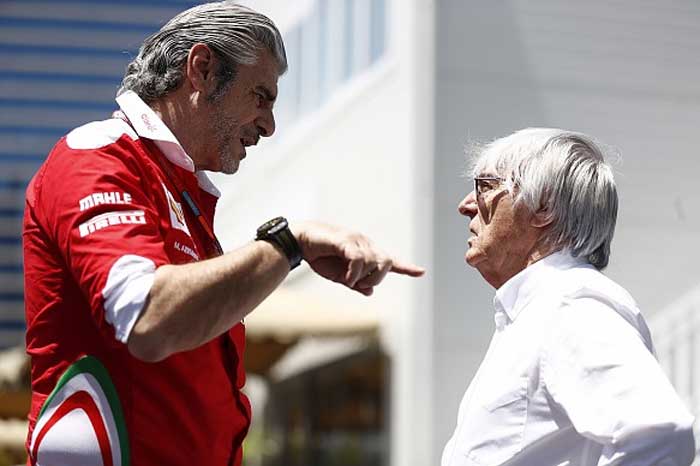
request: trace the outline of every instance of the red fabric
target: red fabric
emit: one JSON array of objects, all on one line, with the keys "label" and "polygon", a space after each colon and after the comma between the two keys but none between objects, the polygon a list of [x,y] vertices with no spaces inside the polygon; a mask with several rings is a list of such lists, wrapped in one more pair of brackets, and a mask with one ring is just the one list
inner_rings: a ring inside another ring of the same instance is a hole
[{"label": "red fabric", "polygon": [[[71,149],[64,138],[56,145],[28,187],[23,231],[27,333],[27,350],[32,359],[32,399],[29,440],[42,405],[67,367],[84,355],[93,355],[106,367],[116,388],[124,414],[130,445],[132,465],[240,465],[240,445],[250,422],[250,408],[247,398],[239,391],[245,380],[242,358],[245,336],[243,325],[239,323],[227,334],[194,350],[177,354],[157,363],[144,363],[132,357],[125,345],[116,339],[113,326],[106,322],[102,292],[112,265],[123,255],[133,254],[150,259],[157,265],[186,263],[195,259],[181,251],[185,245],[204,258],[206,237],[185,205],[179,192],[163,172],[155,157],[162,157],[153,144],[124,135],[102,149]],[[122,211],[145,211],[144,223],[113,224],[81,237],[79,226],[100,213]],[[212,223],[216,198],[200,189],[194,174],[170,165]],[[130,193],[131,201],[124,204],[104,204],[81,210],[79,201],[92,193]],[[167,199],[162,183],[182,206],[191,236],[172,227]]]}]

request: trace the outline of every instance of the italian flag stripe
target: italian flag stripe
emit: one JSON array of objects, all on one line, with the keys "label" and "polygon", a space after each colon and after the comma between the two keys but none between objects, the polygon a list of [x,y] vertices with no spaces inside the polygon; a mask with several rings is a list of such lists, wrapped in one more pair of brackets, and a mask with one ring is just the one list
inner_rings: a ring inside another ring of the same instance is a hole
[{"label": "italian flag stripe", "polygon": [[96,435],[100,449],[102,460],[104,466],[113,466],[112,456],[112,452],[106,428],[103,421],[99,409],[90,395],[84,391],[78,391],[66,399],[54,413],[38,434],[32,453],[32,457],[36,458],[39,445],[48,431],[60,420],[67,414],[75,409],[82,409],[87,415],[92,425]]},{"label": "italian flag stripe", "polygon": [[[32,464],[36,464],[37,456],[41,451],[42,440],[53,427],[74,410],[79,409],[85,413],[93,430],[99,446],[99,452],[104,466],[129,466],[130,458],[128,437],[123,414],[117,392],[105,367],[99,360],[92,356],[85,356],[73,363],[60,378],[56,386],[44,403],[40,411],[32,438],[30,448]],[[115,450],[114,441],[118,441],[117,456],[113,456]],[[117,458],[120,463],[114,464],[113,458]],[[112,433],[112,443],[110,439],[110,428]]]}]

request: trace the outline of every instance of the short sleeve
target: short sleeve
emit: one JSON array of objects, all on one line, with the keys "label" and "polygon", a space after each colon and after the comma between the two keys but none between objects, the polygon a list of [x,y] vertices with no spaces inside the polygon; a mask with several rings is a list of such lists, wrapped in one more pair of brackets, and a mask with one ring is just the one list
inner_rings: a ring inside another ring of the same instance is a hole
[{"label": "short sleeve", "polygon": [[644,341],[641,333],[604,300],[593,297],[566,298],[557,313],[544,347],[542,362],[544,381],[548,391],[570,420],[578,432],[603,446],[599,465],[654,465],[658,464],[689,465],[694,455],[694,442],[692,434],[692,417],[686,409]]},{"label": "short sleeve", "polygon": [[157,267],[168,262],[159,225],[154,193],[149,192],[149,179],[135,143],[127,134],[110,144],[96,149],[70,148],[64,138],[52,153],[36,186],[35,208],[45,223],[46,229],[70,273],[89,303],[92,315],[98,325],[112,325],[116,339],[125,342],[146,301]]}]

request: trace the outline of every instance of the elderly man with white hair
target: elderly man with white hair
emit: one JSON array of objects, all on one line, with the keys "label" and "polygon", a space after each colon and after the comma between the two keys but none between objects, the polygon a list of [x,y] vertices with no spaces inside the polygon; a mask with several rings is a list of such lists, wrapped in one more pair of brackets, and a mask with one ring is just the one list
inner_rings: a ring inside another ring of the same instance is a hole
[{"label": "elderly man with white hair", "polygon": [[524,129],[487,145],[477,155],[474,165],[475,188],[459,205],[459,212],[471,218],[466,262],[477,270],[497,291],[494,299],[496,330],[485,357],[460,404],[456,430],[443,451],[442,466],[517,466],[690,465],[694,457],[693,420],[655,360],[650,333],[634,300],[624,289],[600,272],[608,263],[619,203],[612,170],[606,163],[600,145],[586,135],[560,129]]}]

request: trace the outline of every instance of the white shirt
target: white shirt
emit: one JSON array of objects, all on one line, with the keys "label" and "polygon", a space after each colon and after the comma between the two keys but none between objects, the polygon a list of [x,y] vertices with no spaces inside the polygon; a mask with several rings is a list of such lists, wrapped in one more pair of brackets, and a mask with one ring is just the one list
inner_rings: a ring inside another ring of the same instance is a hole
[{"label": "white shirt", "polygon": [[456,430],[443,451],[441,466],[624,466],[687,466],[694,458],[693,418],[684,406],[655,359],[649,331],[634,301],[627,292],[590,265],[562,251],[537,262],[513,277],[498,290],[494,299],[496,330],[486,355],[460,405]]}]

